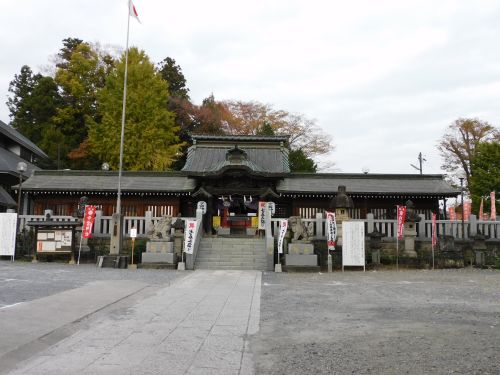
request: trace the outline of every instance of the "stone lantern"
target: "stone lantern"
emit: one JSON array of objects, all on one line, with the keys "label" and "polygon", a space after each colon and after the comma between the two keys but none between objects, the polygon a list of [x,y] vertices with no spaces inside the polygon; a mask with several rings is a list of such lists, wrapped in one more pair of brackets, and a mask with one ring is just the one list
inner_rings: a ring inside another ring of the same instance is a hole
[{"label": "stone lantern", "polygon": [[174,230],[174,235],[173,233],[174,241],[174,252],[178,255],[176,256],[181,257],[182,251],[182,247],[184,235],[185,224],[181,217],[181,214],[179,213],[176,220],[172,225],[172,227]]},{"label": "stone lantern", "polygon": [[372,257],[372,263],[375,264],[380,264],[380,251],[382,247],[382,243],[381,240],[384,236],[385,235],[381,233],[375,228],[373,232],[372,232],[367,235],[371,238],[369,243]]},{"label": "stone lantern", "polygon": [[475,253],[475,257],[476,265],[481,267],[485,265],[486,263],[486,255],[487,251],[486,240],[486,236],[484,235],[478,230],[477,234],[473,237],[474,242],[473,243],[473,249]]},{"label": "stone lantern", "polygon": [[349,214],[349,209],[354,208],[353,199],[346,194],[346,186],[340,185],[337,192],[336,196],[331,199],[329,207],[335,210],[335,214],[337,226],[337,245],[342,245],[342,222],[350,219]]}]

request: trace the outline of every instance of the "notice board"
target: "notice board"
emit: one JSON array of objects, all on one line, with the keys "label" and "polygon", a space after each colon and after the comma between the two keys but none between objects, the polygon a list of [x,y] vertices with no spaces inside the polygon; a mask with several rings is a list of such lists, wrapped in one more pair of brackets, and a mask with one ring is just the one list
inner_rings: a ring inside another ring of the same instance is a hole
[{"label": "notice board", "polygon": [[46,252],[70,252],[72,249],[72,239],[73,235],[71,229],[56,230],[48,229],[38,230],[37,235],[37,243],[36,248],[37,252],[41,253]]},{"label": "notice board", "polygon": [[360,266],[365,267],[365,233],[364,222],[348,221],[344,221],[342,224],[342,266]]},{"label": "notice board", "polygon": [[14,257],[15,252],[16,238],[17,217],[17,213],[0,213],[0,256],[10,256]]}]

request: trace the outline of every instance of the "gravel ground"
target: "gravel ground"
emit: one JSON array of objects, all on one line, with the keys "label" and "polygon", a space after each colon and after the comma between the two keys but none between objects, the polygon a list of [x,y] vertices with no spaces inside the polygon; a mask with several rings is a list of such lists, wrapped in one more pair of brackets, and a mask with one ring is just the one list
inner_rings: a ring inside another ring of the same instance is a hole
[{"label": "gravel ground", "polygon": [[99,268],[91,264],[82,264],[78,266],[61,263],[46,263],[40,262],[35,264],[19,262],[0,261],[0,308],[14,304],[29,301],[71,289],[80,287],[92,281],[105,280],[134,280],[141,281],[154,286],[167,286],[176,278],[186,274],[171,270],[139,269],[135,270],[103,268]]},{"label": "gravel ground", "polygon": [[257,374],[500,374],[500,271],[462,269],[456,270],[422,271],[336,272],[332,274],[265,273],[263,277],[260,331],[250,340]]}]

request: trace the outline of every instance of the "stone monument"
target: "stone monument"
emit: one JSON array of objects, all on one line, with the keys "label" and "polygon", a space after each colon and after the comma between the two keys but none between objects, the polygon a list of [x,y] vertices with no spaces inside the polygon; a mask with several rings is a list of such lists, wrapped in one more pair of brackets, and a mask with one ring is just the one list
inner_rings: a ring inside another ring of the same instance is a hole
[{"label": "stone monument", "polygon": [[174,245],[173,238],[171,234],[172,218],[170,215],[164,215],[156,224],[150,223],[147,233],[149,240],[146,244],[146,252],[142,252],[142,263],[160,263],[177,264],[177,259],[176,255],[174,252]]},{"label": "stone monument", "polygon": [[184,234],[185,224],[181,217],[181,216],[180,212],[177,217],[175,222],[172,225],[173,232],[174,248],[174,252],[177,256],[177,258],[181,258],[182,254],[182,250],[184,239]]},{"label": "stone monument", "polygon": [[289,223],[289,227],[292,233],[292,238],[291,243],[288,244],[288,252],[285,256],[285,261],[287,266],[297,267],[298,266],[317,266],[317,256],[314,252],[314,247],[311,241],[313,233],[313,223],[306,225],[299,216],[293,216],[288,219]]},{"label": "stone monument", "polygon": [[406,214],[404,228],[404,235],[405,243],[404,250],[403,254],[410,258],[417,258],[417,254],[415,250],[415,241],[417,234],[416,227],[416,223],[420,221],[421,217],[415,212],[414,204],[410,199],[406,203]]}]

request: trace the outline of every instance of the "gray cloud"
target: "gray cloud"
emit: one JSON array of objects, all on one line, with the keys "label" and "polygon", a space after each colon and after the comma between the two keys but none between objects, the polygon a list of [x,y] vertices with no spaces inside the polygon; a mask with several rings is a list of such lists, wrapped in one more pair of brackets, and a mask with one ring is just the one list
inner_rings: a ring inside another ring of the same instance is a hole
[{"label": "gray cloud", "polygon": [[[305,114],[333,136],[336,149],[326,159],[335,161],[337,168],[345,172],[360,172],[365,165],[373,172],[413,173],[410,163],[415,164],[418,153],[422,151],[428,160],[423,171],[439,173],[441,161],[436,149],[437,141],[451,122],[459,117],[479,117],[494,124],[500,124],[498,101],[500,90],[500,51],[497,47],[500,29],[500,3],[490,0],[472,2],[440,1],[314,1],[256,0],[245,3],[226,0],[211,2],[196,0],[173,2],[134,0],[143,24],[131,23],[131,44],[140,46],[157,62],[170,55],[180,64],[187,79],[192,99],[198,103],[212,92],[217,99],[258,100],[278,108]],[[0,18],[0,24],[9,32],[0,33],[3,56],[0,73],[0,95],[5,99],[9,82],[25,63],[36,70],[49,63],[49,56],[56,53],[64,37],[73,36],[86,40],[123,46],[125,40],[126,0],[23,1],[7,0]],[[0,104],[0,120],[8,120],[7,107]]]}]

